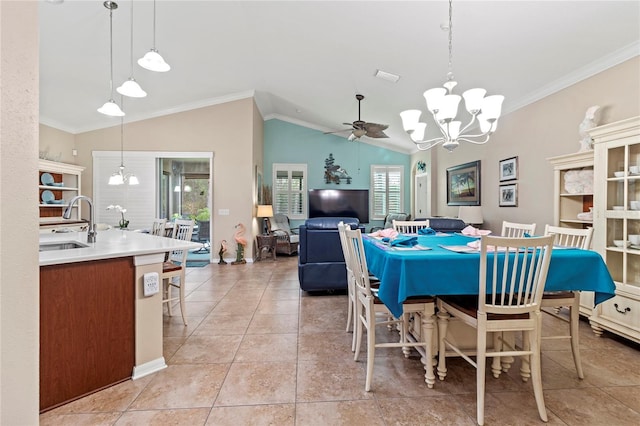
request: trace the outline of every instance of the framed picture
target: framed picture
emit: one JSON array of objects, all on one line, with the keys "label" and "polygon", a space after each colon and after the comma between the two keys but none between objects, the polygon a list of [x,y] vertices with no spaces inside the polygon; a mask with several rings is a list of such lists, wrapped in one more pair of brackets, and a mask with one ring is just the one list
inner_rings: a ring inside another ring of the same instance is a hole
[{"label": "framed picture", "polygon": [[517,157],[513,157],[499,161],[499,181],[503,181],[516,180],[518,177],[518,166]]},{"label": "framed picture", "polygon": [[499,207],[517,207],[517,184],[513,184],[499,185]]},{"label": "framed picture", "polygon": [[481,200],[480,187],[480,161],[475,161],[448,168],[446,169],[447,177],[447,205],[453,206],[470,205],[480,205]]}]

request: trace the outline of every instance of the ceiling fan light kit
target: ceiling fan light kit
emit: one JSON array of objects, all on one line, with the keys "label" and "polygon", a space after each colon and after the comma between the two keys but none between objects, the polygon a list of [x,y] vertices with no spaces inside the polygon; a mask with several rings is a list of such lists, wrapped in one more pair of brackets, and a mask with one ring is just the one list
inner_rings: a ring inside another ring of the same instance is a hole
[{"label": "ceiling fan light kit", "polygon": [[[407,110],[400,113],[404,129],[409,135],[419,150],[427,150],[441,143],[444,148],[451,152],[458,147],[460,141],[481,144],[488,142],[491,134],[496,130],[501,111],[504,96],[498,95],[486,96],[486,89],[476,88],[465,91],[461,97],[452,93],[453,89],[458,83],[454,80],[452,69],[452,0],[449,0],[449,7],[448,43],[449,55],[447,79],[442,88],[435,88],[425,91],[423,95],[425,99],[427,107],[440,131],[442,136],[424,141],[424,136],[427,124],[419,121],[422,112],[418,110]],[[471,116],[470,120],[463,128],[461,120],[456,120],[459,104],[464,97],[465,108]],[[474,134],[466,133],[471,129],[479,126],[480,133]]]}]

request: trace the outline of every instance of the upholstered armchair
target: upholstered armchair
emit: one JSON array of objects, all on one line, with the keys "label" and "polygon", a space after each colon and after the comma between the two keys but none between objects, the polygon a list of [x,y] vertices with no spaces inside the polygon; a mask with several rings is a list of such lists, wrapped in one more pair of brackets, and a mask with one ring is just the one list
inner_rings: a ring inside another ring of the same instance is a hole
[{"label": "upholstered armchair", "polygon": [[296,231],[296,229],[292,230],[290,227],[290,222],[288,217],[283,214],[275,213],[271,221],[271,233],[276,236],[277,240],[276,247],[276,253],[291,255],[298,252],[299,236]]}]

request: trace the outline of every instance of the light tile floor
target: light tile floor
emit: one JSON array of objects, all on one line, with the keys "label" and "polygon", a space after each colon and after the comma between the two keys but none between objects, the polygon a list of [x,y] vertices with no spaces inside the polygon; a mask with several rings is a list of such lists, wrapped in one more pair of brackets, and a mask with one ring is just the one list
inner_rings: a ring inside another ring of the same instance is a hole
[{"label": "light tile floor", "polygon": [[[406,360],[399,349],[377,350],[372,392],[364,392],[365,367],[363,350],[357,363],[352,358],[350,333],[345,332],[347,299],[345,295],[311,295],[299,291],[296,256],[243,265],[211,265],[201,268],[189,268],[187,278],[187,297],[188,327],[182,324],[178,308],[172,317],[164,316],[164,353],[168,368],[145,378],[125,382],[40,415],[41,425],[392,425],[475,424],[475,370],[464,361],[456,359],[449,360],[447,380],[428,390],[423,380],[424,371],[417,355]],[[568,342],[543,342],[543,379],[545,400],[550,424],[575,425],[640,425],[640,351],[637,345],[627,344],[608,334],[601,338],[595,337],[586,321],[581,321],[581,349],[585,379],[577,380]],[[519,425],[540,424],[531,385],[520,380],[517,360],[509,372],[498,379],[487,376],[486,425]],[[560,321],[544,315],[545,329],[563,327]],[[391,331],[381,330],[380,338],[392,338]]]}]

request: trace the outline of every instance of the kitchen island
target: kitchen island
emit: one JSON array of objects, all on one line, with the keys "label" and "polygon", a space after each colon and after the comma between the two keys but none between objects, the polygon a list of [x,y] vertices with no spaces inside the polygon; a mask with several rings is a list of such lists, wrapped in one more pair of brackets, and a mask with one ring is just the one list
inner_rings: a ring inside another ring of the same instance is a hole
[{"label": "kitchen island", "polygon": [[88,243],[86,232],[53,233],[40,235],[40,410],[44,411],[72,400],[130,378],[136,379],[165,368],[162,340],[162,291],[145,297],[144,292],[144,275],[156,273],[161,277],[165,254],[172,250],[198,248],[202,244],[122,230],[99,231],[95,243]]}]

